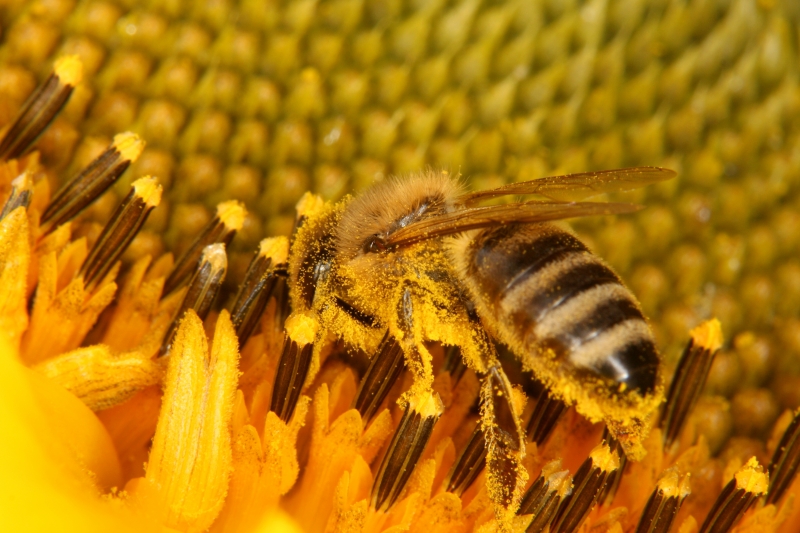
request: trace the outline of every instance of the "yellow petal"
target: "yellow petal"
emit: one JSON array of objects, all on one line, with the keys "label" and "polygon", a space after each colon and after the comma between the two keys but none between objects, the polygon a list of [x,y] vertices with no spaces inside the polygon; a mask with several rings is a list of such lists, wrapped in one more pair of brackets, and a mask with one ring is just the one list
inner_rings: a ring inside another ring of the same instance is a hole
[{"label": "yellow petal", "polygon": [[22,335],[28,324],[27,303],[26,292],[28,271],[30,263],[30,240],[27,212],[22,206],[13,211],[0,222],[0,332],[6,335],[8,341],[14,348],[18,347]]},{"label": "yellow petal", "polygon": [[171,354],[165,384],[165,393],[144,482],[132,486],[142,506],[159,514],[165,526],[186,531],[202,531],[210,526],[222,508],[227,491],[231,468],[231,439],[230,428],[238,376],[238,355],[237,340],[228,313],[223,311],[217,321],[213,344],[210,353],[202,322],[191,309],[186,314],[179,327]]},{"label": "yellow petal", "polygon": [[92,293],[85,292],[82,278],[74,278],[61,290],[57,290],[58,284],[59,270],[62,266],[62,258],[56,259],[54,252],[40,258],[40,267],[39,282],[30,325],[23,339],[23,359],[29,364],[37,363],[64,352],[77,348],[96,321],[99,315],[113,300],[117,285],[112,282],[103,283]]},{"label": "yellow petal", "polygon": [[116,355],[111,353],[106,345],[96,345],[75,350],[48,360],[33,368],[57,383],[72,393],[94,411],[106,409],[122,403],[130,398],[137,392],[149,386],[159,383],[162,375],[162,366],[150,358],[137,352]]},{"label": "yellow petal", "polygon": [[107,434],[92,413],[74,397],[21,366],[14,349],[0,337],[0,432],[3,436],[0,448],[0,531],[30,532],[41,531],[78,532],[121,532],[149,530],[150,526],[118,505],[111,505],[97,496],[95,481],[107,484],[113,477],[113,464],[116,459]]}]

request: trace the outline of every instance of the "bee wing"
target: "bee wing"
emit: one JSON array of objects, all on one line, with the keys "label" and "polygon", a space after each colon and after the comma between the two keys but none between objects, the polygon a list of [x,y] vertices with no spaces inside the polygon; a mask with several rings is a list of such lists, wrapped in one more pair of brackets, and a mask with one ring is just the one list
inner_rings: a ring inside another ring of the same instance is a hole
[{"label": "bee wing", "polygon": [[630,213],[640,210],[642,206],[624,203],[574,202],[575,203],[530,201],[525,202],[491,206],[468,208],[438,216],[417,221],[391,234],[386,241],[386,245],[392,247],[403,246],[435,237],[471,230],[513,223],[533,223],[588,216]]},{"label": "bee wing", "polygon": [[629,168],[546,177],[534,180],[506,185],[495,189],[468,193],[458,199],[468,205],[482,200],[499,196],[512,195],[523,195],[538,194],[557,201],[578,201],[598,194],[631,190],[650,184],[670,179],[676,175],[674,171],[658,167],[634,167]]}]

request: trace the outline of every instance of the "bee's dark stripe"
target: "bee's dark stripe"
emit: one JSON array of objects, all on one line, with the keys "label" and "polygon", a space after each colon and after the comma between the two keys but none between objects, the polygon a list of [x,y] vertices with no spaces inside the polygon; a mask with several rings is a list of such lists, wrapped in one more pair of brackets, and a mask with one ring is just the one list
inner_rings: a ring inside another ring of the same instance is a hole
[{"label": "bee's dark stripe", "polygon": [[470,269],[476,278],[481,280],[480,287],[489,298],[501,298],[504,294],[521,285],[549,265],[562,259],[571,253],[588,251],[585,245],[568,233],[548,227],[542,231],[531,242],[529,234],[519,234],[520,225],[510,225],[486,232],[476,240],[474,245],[475,252],[470,265]]},{"label": "bee's dark stripe", "polygon": [[648,339],[639,339],[618,348],[614,353],[609,354],[597,367],[599,373],[619,383],[624,383],[630,388],[638,391],[644,395],[654,392],[657,382],[657,376],[659,356],[652,340]]},{"label": "bee's dark stripe", "polygon": [[[535,323],[542,320],[546,314],[582,292],[597,286],[609,283],[620,283],[618,277],[606,266],[598,262],[582,263],[567,270],[556,277],[549,285],[548,289],[536,292],[529,296],[526,306]],[[525,286],[520,286],[518,290],[525,290]]]},{"label": "bee's dark stripe", "polygon": [[629,299],[615,299],[604,301],[600,301],[588,316],[572,324],[572,328],[559,335],[558,339],[562,344],[575,346],[580,345],[600,335],[614,326],[627,320],[636,319],[644,320],[644,316],[634,302]]}]

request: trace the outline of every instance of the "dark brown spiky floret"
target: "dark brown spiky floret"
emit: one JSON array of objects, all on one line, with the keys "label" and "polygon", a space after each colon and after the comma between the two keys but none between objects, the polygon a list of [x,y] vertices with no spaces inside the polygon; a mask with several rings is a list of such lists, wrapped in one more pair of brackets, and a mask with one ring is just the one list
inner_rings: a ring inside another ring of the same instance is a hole
[{"label": "dark brown spiky floret", "polygon": [[302,315],[293,315],[286,322],[283,347],[278,364],[278,368],[273,387],[270,408],[282,421],[288,421],[293,414],[306,380],[311,364],[315,344],[316,324],[312,319]]},{"label": "dark brown spiky floret", "polygon": [[88,165],[62,187],[56,194],[42,214],[41,222],[44,232],[46,233],[73,219],[115,183],[123,173],[140,155],[144,147],[144,142],[135,134],[127,132],[115,136],[111,145]]},{"label": "dark brown spiky floret", "polygon": [[766,500],[766,504],[776,504],[790,486],[800,467],[800,411],[798,411],[783,435],[773,455],[768,469],[770,482]]},{"label": "dark brown spiky floret", "polygon": [[527,434],[530,441],[535,443],[539,446],[543,445],[551,433],[560,418],[568,407],[560,400],[550,395],[547,388],[543,387],[536,400],[535,406],[527,427]]},{"label": "dark brown spiky floret", "polygon": [[718,321],[712,320],[703,323],[691,332],[691,338],[683,353],[670,386],[660,419],[660,425],[663,431],[665,448],[669,448],[677,438],[703,389],[714,357],[721,345],[722,339],[721,328]]},{"label": "dark brown spiky floret", "polygon": [[469,488],[474,481],[484,469],[486,464],[486,445],[480,421],[478,422],[475,429],[471,435],[465,446],[448,474],[446,486],[446,490],[460,496]]},{"label": "dark brown spiky floret", "polygon": [[240,345],[244,346],[256,327],[261,318],[270,299],[280,291],[280,285],[285,285],[287,275],[288,240],[284,237],[263,239],[248,268],[231,310],[231,317]]},{"label": "dark brown spiky floret", "polygon": [[134,182],[131,191],[119,206],[98,238],[79,272],[84,279],[85,286],[89,291],[103,278],[114,265],[140,230],[151,211],[160,203],[161,195],[161,188],[155,179],[150,177],[146,177]]},{"label": "dark brown spiky floret", "polygon": [[387,331],[372,358],[365,374],[361,380],[352,406],[358,410],[365,424],[372,420],[391,389],[397,381],[404,367],[404,357],[402,348],[399,342]]},{"label": "dark brown spiky floret", "polygon": [[619,457],[619,468],[610,474],[608,478],[601,494],[598,499],[599,502],[608,505],[612,503],[628,463],[627,457],[624,453],[621,446],[618,441],[611,436],[609,430],[605,427],[601,441],[608,443],[611,450],[617,453]]},{"label": "dark brown spiky floret", "polygon": [[542,533],[550,524],[555,517],[561,503],[572,491],[572,477],[567,470],[560,470],[561,463],[558,459],[544,466],[540,475],[529,488],[522,499],[517,515],[532,515],[532,520],[526,529],[526,533]]},{"label": "dark brown spiky floret", "polygon": [[75,56],[63,56],[56,61],[52,72],[44,83],[39,86],[30,96],[20,112],[16,120],[8,130],[0,143],[0,160],[15,159],[26,153],[65,105],[75,88],[81,80],[83,72],[82,62]]},{"label": "dark brown spiky floret", "polygon": [[564,497],[559,507],[550,530],[554,533],[571,533],[577,530],[593,507],[597,502],[609,475],[619,467],[619,457],[617,453],[611,450],[607,444],[603,443],[595,448],[577,471],[574,477],[572,493]]},{"label": "dark brown spiky floret", "polygon": [[754,457],[743,468],[738,471],[734,477],[724,488],[706,517],[700,529],[700,533],[728,533],[733,527],[756,500],[765,493],[768,487],[768,476],[764,473]]},{"label": "dark brown spiky floret", "polygon": [[164,356],[168,355],[173,343],[179,326],[187,310],[192,309],[201,320],[205,320],[218,294],[227,272],[227,257],[224,243],[214,243],[206,246],[202,251],[199,262],[189,284],[188,289],[179,308],[175,314],[162,344],[159,355]]},{"label": "dark brown spiky floret", "polygon": [[409,402],[378,470],[372,486],[370,501],[371,508],[378,511],[385,511],[392,506],[400,495],[430,438],[435,424],[443,412],[443,406],[438,395],[434,392],[419,400],[414,396]]},{"label": "dark brown spiky floret", "polygon": [[662,476],[643,510],[636,529],[636,533],[668,533],[684,500],[689,495],[689,476],[680,477],[677,470],[673,468],[666,471]]},{"label": "dark brown spiky floret", "polygon": [[242,226],[245,215],[244,207],[238,202],[234,201],[221,202],[217,207],[216,215],[203,230],[185,252],[177,261],[171,273],[165,282],[163,293],[167,295],[186,284],[189,280],[206,246],[216,243],[222,243],[228,246],[237,232]]},{"label": "dark brown spiky floret", "polygon": [[11,182],[11,191],[0,213],[0,221],[18,207],[23,207],[27,209],[29,207],[32,196],[33,181],[31,177],[30,173],[27,169]]}]

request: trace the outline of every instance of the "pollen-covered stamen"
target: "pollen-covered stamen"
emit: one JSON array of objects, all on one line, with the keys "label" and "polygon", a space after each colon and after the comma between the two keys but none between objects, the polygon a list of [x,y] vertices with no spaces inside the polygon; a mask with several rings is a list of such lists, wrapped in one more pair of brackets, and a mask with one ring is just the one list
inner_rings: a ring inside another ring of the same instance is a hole
[{"label": "pollen-covered stamen", "polygon": [[621,445],[610,433],[609,429],[605,427],[601,440],[609,444],[610,449],[618,454],[619,460],[619,468],[609,475],[607,480],[598,500],[602,505],[609,505],[613,502],[627,463],[627,458]]},{"label": "pollen-covered stamen", "polygon": [[471,485],[485,467],[486,461],[486,445],[480,421],[479,421],[468,442],[448,474],[446,485],[446,491],[454,494],[460,497]]},{"label": "pollen-covered stamen", "polygon": [[296,314],[289,317],[286,322],[284,343],[273,387],[270,410],[278,415],[281,420],[288,422],[292,417],[310,369],[313,355],[314,343],[318,328],[318,324],[314,318],[300,314]]},{"label": "pollen-covered stamen", "polygon": [[580,467],[574,477],[574,490],[570,495],[565,497],[559,507],[557,514],[550,531],[554,533],[570,533],[577,530],[592,508],[596,503],[609,474],[619,468],[619,458],[616,452],[612,451],[607,444],[603,443],[593,449],[589,456]]},{"label": "pollen-covered stamen", "polygon": [[668,533],[679,510],[685,498],[690,494],[689,475],[680,476],[675,468],[671,468],[664,473],[658,482],[642,513],[635,533]]},{"label": "pollen-covered stamen", "polygon": [[800,466],[800,411],[798,411],[783,435],[774,453],[769,466],[770,483],[766,500],[767,504],[777,503],[790,486]]},{"label": "pollen-covered stamen", "polygon": [[754,456],[735,474],[733,479],[724,487],[702,525],[699,533],[728,533],[756,500],[760,496],[766,492],[769,485],[768,475],[763,472]]},{"label": "pollen-covered stamen", "polygon": [[26,170],[11,182],[11,192],[0,213],[0,220],[3,220],[6,216],[19,207],[27,208],[30,204],[33,192],[33,181],[30,172]]},{"label": "pollen-covered stamen", "polygon": [[712,319],[701,324],[690,332],[690,340],[677,366],[662,412],[659,424],[663,431],[665,449],[669,448],[679,435],[687,418],[704,387],[714,357],[722,343],[722,335],[720,323],[717,319]]},{"label": "pollen-covered stamen", "polygon": [[395,503],[409,479],[431,435],[435,424],[443,412],[444,407],[438,394],[431,391],[420,398],[412,397],[405,409],[404,414],[382,461],[373,483],[370,498],[370,504],[373,509],[380,511],[386,511]]},{"label": "pollen-covered stamen", "polygon": [[85,287],[88,291],[105,276],[138,233],[151,211],[159,204],[161,199],[162,189],[155,178],[147,176],[134,182],[130,192],[119,206],[102,232],[81,268],[78,275],[84,278]]},{"label": "pollen-covered stamen", "polygon": [[58,191],[44,211],[41,218],[42,232],[47,233],[59,226],[71,220],[116,182],[125,170],[139,158],[146,143],[135,134],[130,132],[125,132],[115,136],[111,145]]},{"label": "pollen-covered stamen", "polygon": [[181,257],[177,260],[174,268],[165,282],[163,294],[167,295],[186,284],[189,280],[204,250],[209,244],[222,243],[226,246],[230,244],[236,232],[242,228],[246,214],[246,210],[240,202],[234,201],[226,201],[217,205],[215,217],[209,223]]},{"label": "pollen-covered stamen", "polygon": [[572,477],[567,470],[559,470],[562,466],[560,460],[556,460],[545,465],[539,477],[525,493],[518,511],[517,515],[533,515],[533,519],[526,530],[527,533],[542,533],[549,525],[555,516],[560,504],[572,491]]},{"label": "pollen-covered stamen", "polygon": [[464,363],[460,348],[457,346],[447,346],[445,353],[445,357],[442,370],[450,374],[452,387],[456,387],[463,376],[467,368]]},{"label": "pollen-covered stamen", "polygon": [[556,424],[567,408],[566,404],[560,400],[551,396],[547,388],[543,387],[538,397],[531,417],[527,427],[527,431],[528,439],[540,446],[546,441]]},{"label": "pollen-covered stamen", "polygon": [[262,240],[259,249],[250,264],[244,278],[231,311],[231,317],[239,339],[240,346],[244,346],[255,329],[280,278],[287,278],[287,263],[289,243],[285,237],[276,237]]},{"label": "pollen-covered stamen", "polygon": [[38,138],[64,106],[75,88],[80,82],[82,78],[83,65],[77,55],[62,56],[55,61],[53,71],[43,84],[39,86],[24,104],[18,117],[0,142],[0,160],[17,158],[25,153]]},{"label": "pollen-covered stamen", "polygon": [[224,244],[216,243],[205,247],[202,252],[199,264],[190,282],[188,290],[166,333],[163,344],[160,349],[159,356],[164,356],[169,354],[180,322],[187,310],[192,309],[201,320],[205,320],[225,278],[227,267],[227,258]]},{"label": "pollen-covered stamen", "polygon": [[358,390],[353,402],[353,407],[358,410],[365,425],[377,414],[378,409],[399,377],[404,366],[403,350],[399,342],[387,331],[372,358],[365,374],[360,382]]}]

